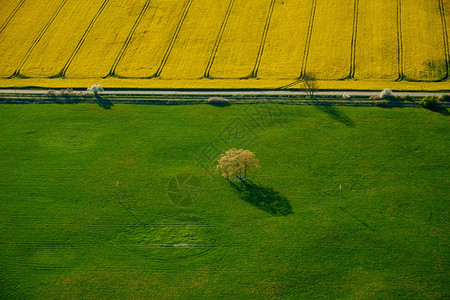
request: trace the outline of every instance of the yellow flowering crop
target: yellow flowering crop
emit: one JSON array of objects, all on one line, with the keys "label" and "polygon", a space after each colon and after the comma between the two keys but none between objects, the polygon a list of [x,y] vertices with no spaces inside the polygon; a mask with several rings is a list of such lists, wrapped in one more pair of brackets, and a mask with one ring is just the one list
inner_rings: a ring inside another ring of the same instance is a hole
[{"label": "yellow flowering crop", "polygon": [[18,5],[23,3],[23,0],[12,0],[6,1],[0,1],[0,30],[1,32],[2,28],[5,23],[11,16],[16,10],[17,12]]},{"label": "yellow flowering crop", "polygon": [[320,82],[320,88],[335,89],[363,89],[450,90],[448,75],[449,58],[450,0],[180,0],[0,0],[0,87],[30,86],[61,87],[83,87],[99,83],[107,87],[222,89],[300,87],[298,79],[306,73],[313,74]]},{"label": "yellow flowering crop", "polygon": [[58,75],[63,69],[89,25],[96,13],[100,8],[104,0],[90,0],[89,2],[76,0],[68,0],[54,20],[48,28],[42,38],[36,46],[21,69],[19,74],[30,77],[46,77]]},{"label": "yellow flowering crop", "polygon": [[194,79],[203,77],[207,68],[222,24],[222,20],[225,18],[229,5],[230,0],[226,1],[197,0],[193,2],[173,49],[162,71],[161,76],[163,78],[177,79],[179,78]]},{"label": "yellow flowering crop", "polygon": [[[23,62],[30,50],[36,43],[41,33],[57,9],[64,1],[33,0],[35,1],[25,1],[21,7],[0,34],[0,77],[8,77],[13,75],[18,69]],[[3,20],[6,17],[2,16]],[[15,9],[11,7],[9,9]]]},{"label": "yellow flowering crop", "polygon": [[354,77],[358,79],[373,80],[379,79],[388,80],[396,80],[399,76],[398,36],[397,31],[397,1],[389,0],[378,0],[376,1],[359,1],[359,7],[356,48],[355,57],[355,73]]},{"label": "yellow flowering crop", "polygon": [[230,16],[212,66],[210,74],[213,78],[242,78],[250,76],[255,66],[266,20],[269,11],[271,0],[235,0]]},{"label": "yellow flowering crop", "polygon": [[[137,17],[144,7],[146,0],[123,1],[124,0],[110,0],[100,16],[98,18],[72,62],[66,72],[66,78],[75,77],[79,78],[88,77],[104,77],[108,75],[126,40],[129,33],[130,32]],[[104,41],[113,41],[108,44]]]},{"label": "yellow flowering crop", "polygon": [[313,74],[320,79],[341,79],[346,77],[350,74],[351,60],[351,54],[354,8],[354,0],[318,0],[315,15],[307,63],[306,71]]},{"label": "yellow flowering crop", "polygon": [[304,1],[288,0],[276,2],[262,57],[260,66],[258,72],[258,77],[263,78],[287,78],[294,79],[300,77],[302,70],[302,66],[305,50],[308,33],[308,26],[311,19],[311,11],[313,0]]},{"label": "yellow flowering crop", "polygon": [[404,74],[408,79],[419,80],[440,80],[446,74],[445,56],[445,52],[441,21],[438,1],[420,0],[402,0],[402,21],[403,53],[404,63],[403,70]]},{"label": "yellow flowering crop", "polygon": [[151,77],[156,74],[163,60],[175,32],[187,5],[192,1],[189,0],[152,0],[146,13],[137,27],[132,39],[127,47],[125,55],[118,65],[116,71],[116,75],[126,77]]}]

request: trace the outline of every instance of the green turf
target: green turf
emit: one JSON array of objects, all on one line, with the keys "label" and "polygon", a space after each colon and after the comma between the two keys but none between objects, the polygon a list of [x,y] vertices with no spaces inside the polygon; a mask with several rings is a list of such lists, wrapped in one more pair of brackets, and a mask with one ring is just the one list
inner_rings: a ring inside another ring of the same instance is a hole
[{"label": "green turf", "polygon": [[[265,106],[235,105],[221,108],[204,105],[166,106],[115,105],[107,111],[93,104],[72,105],[0,105],[0,298],[291,298],[450,298],[449,271],[449,175],[450,118],[444,114],[419,108],[323,107],[279,105],[274,116],[265,115]],[[236,147],[245,147],[255,152],[262,167],[249,176],[257,188],[238,185],[241,192],[218,175],[211,178],[197,162],[208,163],[206,156],[211,145],[226,151],[219,137]],[[168,191],[174,188],[173,177],[182,178],[191,174],[202,186],[193,195],[194,202],[182,202],[177,207],[169,201]],[[260,113],[265,125],[244,125],[240,121],[248,121],[248,112],[257,120]],[[121,202],[135,217],[118,203],[115,184],[118,180]],[[342,209],[338,208],[338,184],[342,184]]]}]

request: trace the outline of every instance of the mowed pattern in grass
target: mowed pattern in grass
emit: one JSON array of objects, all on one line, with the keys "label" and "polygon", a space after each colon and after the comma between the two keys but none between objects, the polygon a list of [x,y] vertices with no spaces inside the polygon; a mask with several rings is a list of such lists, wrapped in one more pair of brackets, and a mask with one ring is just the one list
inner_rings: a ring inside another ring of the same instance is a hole
[{"label": "mowed pattern in grass", "polygon": [[[280,106],[269,115],[265,105],[239,105],[221,108],[204,105],[178,106],[152,106],[116,105],[106,111],[93,104],[73,105],[1,105],[0,115],[0,298],[206,298],[276,298],[299,299],[332,298],[448,298],[449,156],[450,137],[448,116],[420,108],[383,108]],[[207,164],[215,150],[226,150],[223,139],[233,147],[244,147],[255,152],[262,167],[248,177],[265,193],[292,209],[292,213],[282,216],[271,215],[263,205],[268,198],[242,193],[218,174],[211,177],[195,159]],[[185,193],[195,192],[195,202],[184,208],[174,206],[168,198],[169,190],[175,187],[174,178],[182,182],[188,173],[199,180],[191,182],[198,190],[184,189]],[[342,209],[338,208],[338,187],[342,183]],[[242,125],[250,116],[255,117],[256,123]],[[123,204],[129,211],[117,202],[117,190]]]},{"label": "mowed pattern in grass", "polygon": [[0,78],[62,78],[81,79],[98,78],[192,80],[199,79],[234,80],[238,79],[297,80],[308,72],[323,80],[355,79],[365,81],[441,81],[448,78],[449,56],[448,35],[449,3],[444,0],[401,0],[393,1],[325,0],[321,1],[273,0],[228,0],[218,3],[202,0],[141,0],[129,2],[114,0],[92,0],[80,2],[73,0],[15,0],[0,4]]}]

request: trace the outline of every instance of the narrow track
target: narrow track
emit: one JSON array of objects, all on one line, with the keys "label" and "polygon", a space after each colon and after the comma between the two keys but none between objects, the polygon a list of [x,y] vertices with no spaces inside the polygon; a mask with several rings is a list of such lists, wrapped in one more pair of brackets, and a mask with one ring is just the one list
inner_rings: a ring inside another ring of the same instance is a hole
[{"label": "narrow track", "polygon": [[280,87],[280,89],[288,89],[300,83],[303,77],[305,76],[307,68],[307,64],[309,52],[311,41],[314,22],[316,9],[317,5],[317,0],[312,0],[311,7],[310,17],[307,31],[305,47],[302,62],[300,73],[298,79],[289,84],[285,86]]},{"label": "narrow track", "polygon": [[22,6],[25,1],[26,0],[21,0],[10,15],[9,16],[2,26],[0,28],[0,35],[6,27],[17,12]]},{"label": "narrow track", "polygon": [[[286,90],[245,90],[241,91],[237,90],[169,90],[116,90],[113,89],[109,90],[105,90],[102,94],[108,95],[127,96],[138,95],[136,96],[145,95],[161,95],[174,96],[178,95],[183,96],[187,95],[202,96],[230,96],[234,95],[261,96],[270,96],[305,95],[305,92],[301,90],[296,91]],[[345,90],[340,91],[317,91],[314,95],[321,96],[342,96],[344,92],[352,96],[366,96],[379,95],[381,91],[367,91]],[[47,90],[43,89],[0,89],[0,94],[35,95],[42,95],[47,93]],[[449,93],[437,92],[397,92],[393,91],[394,96],[414,96],[418,97],[431,96],[439,96],[443,94],[447,94]]]},{"label": "narrow track", "polygon": [[158,77],[160,76],[172,51],[172,50],[180,32],[188,13],[192,4],[193,0],[188,0],[184,8],[183,14],[178,23],[174,33],[167,48],[165,52],[161,63],[156,72],[151,78]]},{"label": "narrow track", "polygon": [[261,61],[262,56],[264,51],[264,47],[266,42],[267,36],[269,30],[272,17],[276,1],[277,0],[271,0],[271,1],[263,32],[258,52],[256,60],[255,65],[251,74],[251,78],[257,78],[259,68]]},{"label": "narrow track", "polygon": [[358,20],[359,10],[359,0],[355,0],[354,3],[354,7],[353,26],[352,39],[351,44],[350,65],[350,69],[348,77],[349,79],[353,79],[355,74],[356,64],[356,57],[357,37]]},{"label": "narrow track", "polygon": [[443,0],[439,0],[439,6],[441,18],[442,29],[443,33],[444,45],[445,55],[446,73],[445,77],[441,80],[447,80],[449,77],[449,67],[450,62],[449,45],[448,37],[447,24],[444,5]]},{"label": "narrow track", "polygon": [[14,78],[16,77],[21,78],[25,78],[25,76],[20,75],[20,71],[37,45],[45,34],[60,12],[65,5],[68,0],[62,0],[60,4],[49,20],[40,32],[36,39],[35,39],[33,43],[19,64],[14,73],[10,78]]},{"label": "narrow track", "polygon": [[404,79],[404,68],[403,51],[403,47],[402,26],[402,0],[397,0],[397,28],[398,48],[398,77],[395,81],[400,81]]},{"label": "narrow track", "polygon": [[102,5],[99,9],[94,17],[91,21],[88,27],[85,31],[74,50],[71,54],[68,60],[60,72],[54,76],[51,77],[55,78],[56,77],[65,78],[66,73],[72,62],[82,46],[86,38],[92,29],[97,20],[102,13],[109,2],[111,0],[104,0],[103,4]]},{"label": "narrow track", "polygon": [[210,72],[213,64],[224,33],[226,27],[230,16],[232,11],[235,0],[230,0],[225,16],[223,20],[217,37],[214,46],[203,77],[206,78],[212,79]]},{"label": "narrow track", "polygon": [[307,68],[307,64],[312,36],[315,17],[315,15],[317,4],[317,0],[313,0],[312,3],[310,15],[310,18],[308,26],[307,34],[305,47],[301,70],[300,74],[299,79],[303,78],[306,73]]},{"label": "narrow track", "polygon": [[122,78],[116,74],[116,69],[119,64],[123,58],[132,39],[136,30],[143,18],[147,11],[152,0],[147,0],[132,27],[122,47],[111,68],[108,74],[105,78],[112,77],[117,77]]}]

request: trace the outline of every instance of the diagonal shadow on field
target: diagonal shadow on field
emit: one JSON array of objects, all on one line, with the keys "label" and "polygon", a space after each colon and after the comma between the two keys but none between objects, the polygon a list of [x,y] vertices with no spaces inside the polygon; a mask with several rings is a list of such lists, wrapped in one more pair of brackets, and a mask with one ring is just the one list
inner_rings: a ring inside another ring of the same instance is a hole
[{"label": "diagonal shadow on field", "polygon": [[343,211],[349,215],[353,218],[358,221],[362,224],[368,228],[373,231],[375,231],[375,229],[362,220],[361,219],[350,212],[342,207],[340,207],[342,211]]},{"label": "diagonal shadow on field", "polygon": [[439,107],[429,108],[427,108],[428,110],[439,113],[444,116],[450,116],[450,112],[449,111],[446,107],[440,106]]},{"label": "diagonal shadow on field", "polygon": [[255,184],[249,180],[245,180],[238,183],[236,183],[229,181],[230,185],[237,190],[241,199],[249,203],[257,208],[267,212],[274,216],[285,216],[293,213],[292,208],[287,198],[283,196],[277,191],[270,187],[266,187],[259,185]]},{"label": "diagonal shadow on field", "polygon": [[99,95],[98,94],[95,96],[96,102],[100,107],[101,107],[105,109],[111,109],[111,108],[114,104],[110,100],[103,98]]},{"label": "diagonal shadow on field", "polygon": [[355,127],[355,122],[344,113],[335,106],[331,105],[316,105],[317,108],[321,111],[326,113],[332,117],[334,119],[344,124],[349,127]]}]

